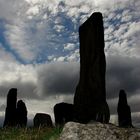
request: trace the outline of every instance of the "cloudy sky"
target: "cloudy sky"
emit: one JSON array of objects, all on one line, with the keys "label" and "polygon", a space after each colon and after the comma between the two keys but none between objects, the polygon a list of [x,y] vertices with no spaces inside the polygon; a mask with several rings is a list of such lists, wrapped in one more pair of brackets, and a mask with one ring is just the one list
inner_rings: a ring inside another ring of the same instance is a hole
[{"label": "cloudy sky", "polygon": [[77,85],[79,76],[79,47],[78,28],[93,12],[98,11],[103,12],[105,33],[105,50],[107,65],[106,83],[107,95],[107,100],[110,107],[111,115],[112,113],[111,121],[115,123],[116,122],[115,117],[119,91],[121,88],[125,89],[128,97],[128,102],[131,108],[134,126],[140,126],[140,1],[138,0],[69,0],[0,0],[0,121],[2,123],[6,102],[6,95],[11,87],[18,87],[18,99],[23,99],[27,105],[28,111],[28,118],[32,119],[35,113],[40,112],[50,113],[52,117],[53,107],[57,102],[65,101],[66,102],[73,103],[73,97],[76,85]]}]

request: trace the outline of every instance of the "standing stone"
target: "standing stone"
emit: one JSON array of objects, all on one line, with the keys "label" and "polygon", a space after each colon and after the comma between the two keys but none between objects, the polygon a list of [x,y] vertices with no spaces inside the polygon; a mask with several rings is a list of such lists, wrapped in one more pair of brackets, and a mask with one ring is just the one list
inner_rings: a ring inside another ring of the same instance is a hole
[{"label": "standing stone", "polygon": [[73,104],[71,104],[62,102],[60,103],[59,103],[54,106],[54,110],[55,124],[57,126],[61,126],[65,124],[66,122],[73,121],[73,112],[74,112],[73,108]]},{"label": "standing stone", "polygon": [[129,106],[127,102],[127,98],[126,94],[124,90],[120,90],[119,96],[118,109],[117,107],[118,117],[118,122],[120,127],[133,127],[131,117],[131,111]]},{"label": "standing stone", "polygon": [[16,115],[17,121],[17,125],[21,127],[25,127],[27,124],[27,109],[25,103],[21,100],[20,99],[17,103]]},{"label": "standing stone", "polygon": [[39,126],[44,127],[53,127],[53,125],[51,117],[49,114],[41,113],[37,113],[34,118],[33,120],[34,124],[34,127],[41,127]]},{"label": "standing stone", "polygon": [[104,31],[102,14],[98,12],[91,14],[91,17],[81,25],[79,29],[80,49],[80,78],[79,83],[76,89],[74,100],[75,116],[76,121],[83,123],[87,123],[91,120],[107,123],[109,122],[110,115],[108,106],[106,101],[106,97],[105,80],[106,64],[104,50]]},{"label": "standing stone", "polygon": [[16,126],[16,109],[17,95],[17,89],[15,88],[13,88],[9,90],[7,97],[7,105],[5,113],[5,118],[3,127],[4,125],[4,127],[7,126]]}]

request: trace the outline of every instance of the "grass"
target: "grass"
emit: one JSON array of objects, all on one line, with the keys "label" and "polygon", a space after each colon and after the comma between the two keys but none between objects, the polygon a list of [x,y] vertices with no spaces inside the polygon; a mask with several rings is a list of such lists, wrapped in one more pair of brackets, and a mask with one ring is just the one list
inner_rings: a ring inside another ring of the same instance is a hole
[{"label": "grass", "polygon": [[57,140],[59,137],[62,130],[62,128],[50,128],[41,127],[37,128],[0,128],[0,140]]}]

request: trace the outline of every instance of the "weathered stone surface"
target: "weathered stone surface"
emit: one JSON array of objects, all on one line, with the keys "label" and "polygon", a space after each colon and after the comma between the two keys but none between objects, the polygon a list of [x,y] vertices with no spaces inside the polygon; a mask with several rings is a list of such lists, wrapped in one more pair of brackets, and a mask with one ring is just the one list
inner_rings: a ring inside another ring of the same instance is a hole
[{"label": "weathered stone surface", "polygon": [[118,108],[117,106],[118,118],[119,126],[122,127],[134,127],[132,125],[131,112],[130,108],[127,102],[127,96],[124,90],[120,90],[119,97]]},{"label": "weathered stone surface", "polygon": [[44,127],[53,127],[53,125],[51,117],[49,114],[41,113],[37,113],[34,118],[33,120],[34,124],[34,127],[41,127],[39,126]]},{"label": "weathered stone surface", "polygon": [[114,125],[110,124],[104,124],[97,122],[95,122],[87,124],[83,124],[71,122],[68,122],[64,127],[60,137],[59,140],[139,140],[140,138],[140,129],[136,128],[120,128]]},{"label": "weathered stone surface", "polygon": [[16,126],[16,109],[17,95],[17,89],[15,88],[13,88],[9,90],[7,97],[7,105],[5,113],[5,118],[3,127],[4,125],[4,127],[7,126]]},{"label": "weathered stone surface", "polygon": [[65,124],[66,122],[73,121],[73,104],[70,104],[62,102],[63,103],[59,103],[54,106],[54,110],[55,124],[56,126]]},{"label": "weathered stone surface", "polygon": [[17,103],[16,115],[17,121],[17,125],[21,127],[28,125],[27,124],[27,109],[25,103],[21,100],[20,99]]},{"label": "weathered stone surface", "polygon": [[102,14],[98,12],[92,14],[90,18],[81,25],[79,29],[80,47],[80,78],[79,83],[76,89],[74,100],[75,117],[77,122],[86,123],[90,121],[90,120],[94,120],[102,122],[108,123],[110,117],[109,108],[106,101],[105,77],[106,68],[106,64],[104,50],[104,30],[103,23]]}]

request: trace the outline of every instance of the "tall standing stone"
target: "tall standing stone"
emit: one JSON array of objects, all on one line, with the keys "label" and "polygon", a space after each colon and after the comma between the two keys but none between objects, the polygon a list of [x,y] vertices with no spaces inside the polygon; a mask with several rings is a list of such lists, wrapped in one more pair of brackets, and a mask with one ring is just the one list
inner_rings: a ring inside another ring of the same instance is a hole
[{"label": "tall standing stone", "polygon": [[127,102],[127,98],[126,94],[124,90],[120,90],[119,96],[119,100],[117,109],[118,115],[118,122],[120,127],[133,127],[132,122],[131,115],[131,111],[129,106]]},{"label": "tall standing stone", "polygon": [[75,115],[76,121],[83,123],[86,123],[92,120],[93,120],[106,123],[109,122],[110,115],[108,106],[106,101],[106,97],[105,80],[106,64],[104,50],[104,31],[102,14],[98,12],[97,12],[95,13],[94,13],[81,25],[79,29],[80,49],[80,78],[79,83],[76,89],[74,100]]},{"label": "tall standing stone", "polygon": [[3,127],[4,125],[4,127],[7,126],[16,126],[16,109],[17,95],[17,89],[15,88],[13,88],[9,90],[7,97],[7,105],[5,113],[5,118]]}]

